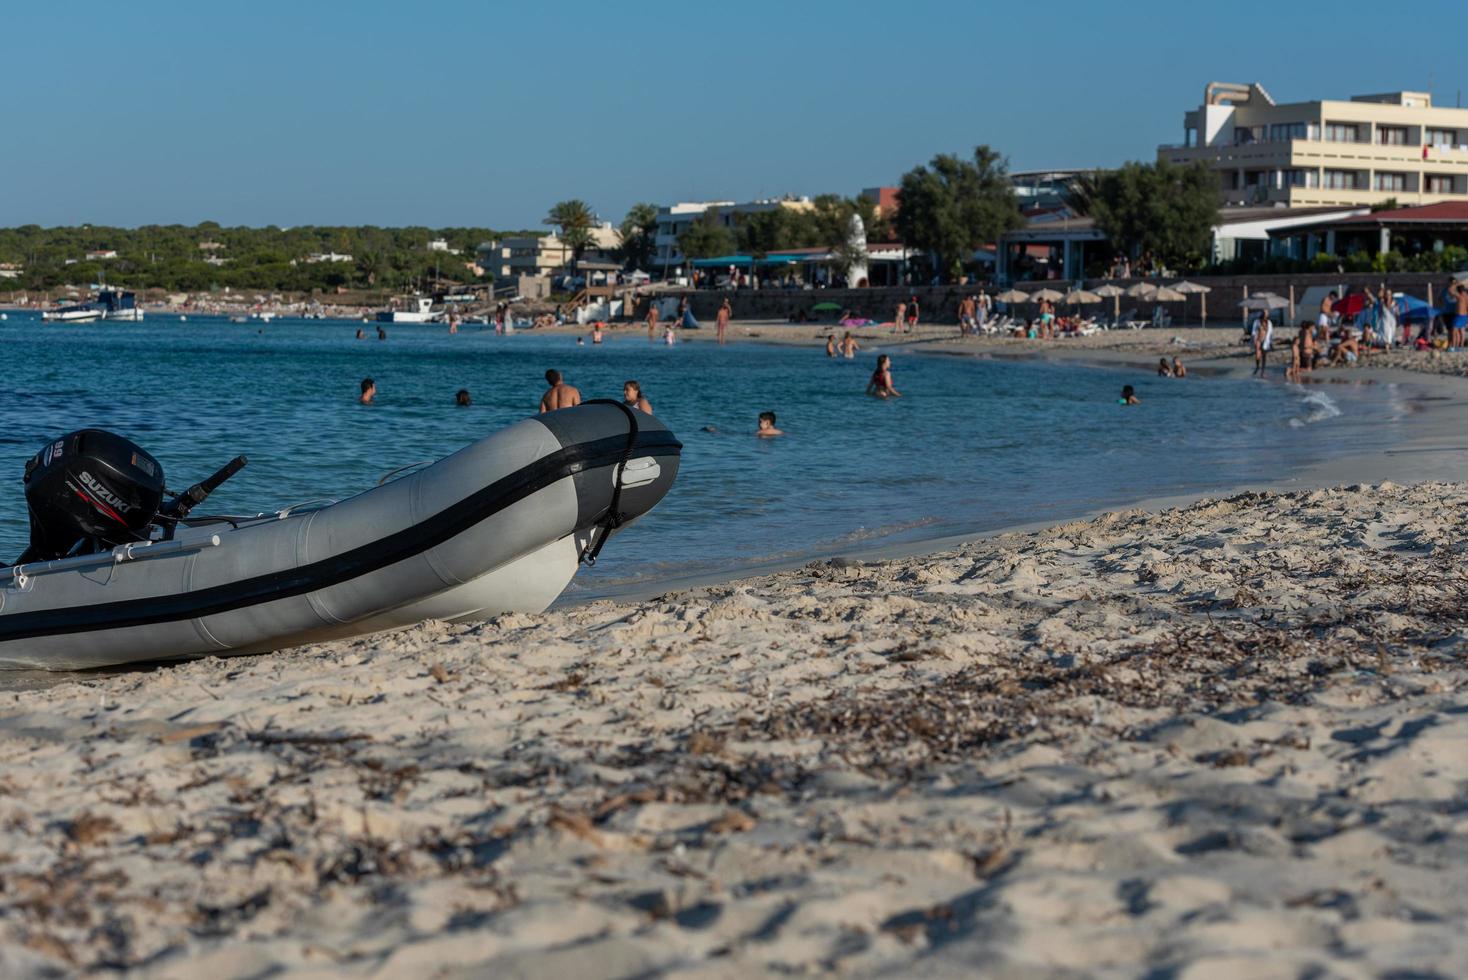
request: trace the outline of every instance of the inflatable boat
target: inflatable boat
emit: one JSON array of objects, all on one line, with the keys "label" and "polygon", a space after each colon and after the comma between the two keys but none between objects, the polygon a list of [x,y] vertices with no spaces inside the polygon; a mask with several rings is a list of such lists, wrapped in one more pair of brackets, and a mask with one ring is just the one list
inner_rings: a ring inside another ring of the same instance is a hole
[{"label": "inflatable boat", "polygon": [[511,611],[542,611],[562,592],[581,564],[594,563],[607,539],[653,507],[667,492],[678,472],[681,444],[656,418],[613,402],[590,402],[517,423],[428,466],[386,477],[384,483],[340,502],[249,516],[192,516],[191,510],[244,463],[243,457],[166,503],[161,464],[137,446],[103,430],[81,430],[47,445],[26,467],[26,495],[31,521],[31,544],[14,566],[0,567],[0,667],[75,669],[190,656],[253,653],[407,626],[426,619],[476,620]]}]

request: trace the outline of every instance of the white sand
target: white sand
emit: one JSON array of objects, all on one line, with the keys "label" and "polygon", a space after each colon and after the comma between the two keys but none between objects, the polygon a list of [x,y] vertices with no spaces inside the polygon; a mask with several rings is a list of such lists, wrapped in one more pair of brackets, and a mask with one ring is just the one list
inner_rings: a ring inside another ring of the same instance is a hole
[{"label": "white sand", "polygon": [[878,563],[822,562],[788,573],[622,605],[607,603],[471,626],[427,624],[401,633],[253,658],[214,660],[0,696],[0,976],[38,976],[85,967],[136,966],[139,975],[221,978],[270,975],[591,977],[831,972],[901,976],[1350,976],[1459,974],[1468,959],[1468,722],[1464,546],[1468,485],[1386,486],[1279,495],[1249,494],[1151,515],[1136,511],[973,543],[935,556]]}]

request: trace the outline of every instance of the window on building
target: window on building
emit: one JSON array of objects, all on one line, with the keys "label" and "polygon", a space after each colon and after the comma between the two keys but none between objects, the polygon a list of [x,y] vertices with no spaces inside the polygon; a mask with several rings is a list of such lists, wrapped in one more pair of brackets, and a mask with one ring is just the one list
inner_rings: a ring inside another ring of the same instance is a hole
[{"label": "window on building", "polygon": [[1316,188],[1320,185],[1319,172],[1313,169],[1287,169],[1282,172],[1282,186],[1290,187]]},{"label": "window on building", "polygon": [[1234,130],[1234,145],[1247,145],[1262,141],[1265,127],[1236,126]]},{"label": "window on building", "polygon": [[1360,189],[1364,187],[1363,172],[1353,170],[1327,169],[1323,172],[1322,181],[1322,186],[1331,189]]},{"label": "window on building", "polygon": [[1330,142],[1348,142],[1353,143],[1359,141],[1359,130],[1357,124],[1351,123],[1327,122],[1324,127],[1324,140]]},{"label": "window on building", "polygon": [[1373,189],[1377,191],[1399,192],[1407,190],[1407,177],[1406,173],[1378,172],[1374,175],[1373,184]]},{"label": "window on building", "polygon": [[1424,142],[1429,145],[1435,146],[1444,145],[1457,145],[1457,131],[1452,129],[1428,128],[1426,132]]},{"label": "window on building", "polygon": [[1408,144],[1408,127],[1396,126],[1378,126],[1376,131],[1377,143],[1383,145],[1403,146]]},{"label": "window on building", "polygon": [[1454,179],[1452,175],[1438,174],[1430,174],[1425,176],[1426,192],[1434,194],[1452,194]]},{"label": "window on building", "polygon": [[1283,123],[1269,125],[1269,138],[1271,142],[1282,142],[1292,140],[1300,140],[1307,139],[1309,135],[1307,124],[1303,122]]}]

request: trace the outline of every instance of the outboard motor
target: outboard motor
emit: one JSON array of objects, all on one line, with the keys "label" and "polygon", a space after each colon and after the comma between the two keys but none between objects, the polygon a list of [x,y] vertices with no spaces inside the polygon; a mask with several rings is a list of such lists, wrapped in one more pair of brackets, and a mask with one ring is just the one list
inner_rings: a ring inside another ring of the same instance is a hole
[{"label": "outboard motor", "polygon": [[147,539],[148,529],[157,519],[165,491],[162,467],[155,458],[125,438],[99,429],[82,429],[53,441],[27,462],[24,475],[25,493],[30,519],[30,543],[18,563],[50,560]]}]

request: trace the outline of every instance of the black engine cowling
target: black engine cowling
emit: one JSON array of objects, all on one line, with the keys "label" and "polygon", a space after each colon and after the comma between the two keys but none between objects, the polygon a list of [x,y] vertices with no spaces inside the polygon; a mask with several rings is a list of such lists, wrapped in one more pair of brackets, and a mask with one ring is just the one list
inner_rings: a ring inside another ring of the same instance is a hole
[{"label": "black engine cowling", "polygon": [[145,539],[147,529],[156,519],[165,494],[162,466],[149,454],[122,436],[96,429],[81,429],[51,442],[26,464],[24,479],[30,522],[30,543],[20,562],[65,558],[82,541],[86,551]]}]

